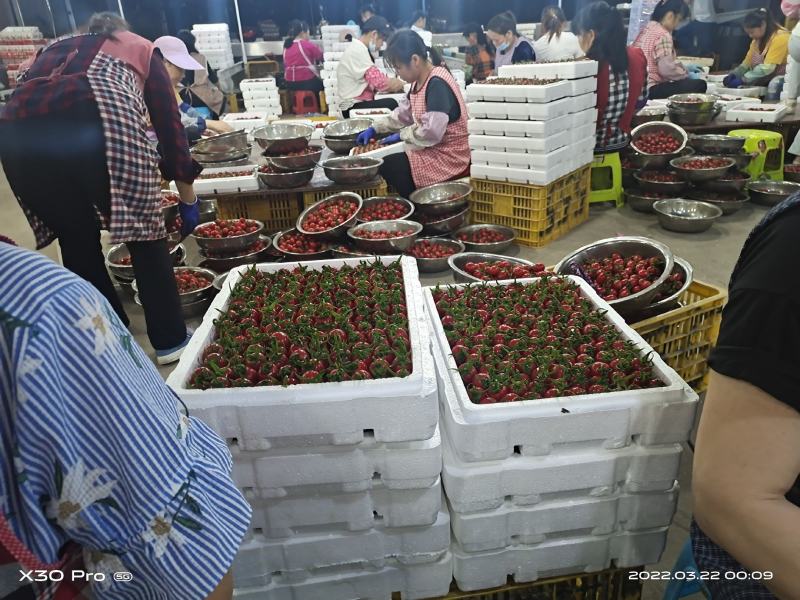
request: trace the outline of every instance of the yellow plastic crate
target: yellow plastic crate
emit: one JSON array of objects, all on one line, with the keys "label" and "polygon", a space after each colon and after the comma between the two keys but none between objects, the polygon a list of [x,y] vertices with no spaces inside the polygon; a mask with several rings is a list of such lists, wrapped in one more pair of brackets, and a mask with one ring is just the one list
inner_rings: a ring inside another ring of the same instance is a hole
[{"label": "yellow plastic crate", "polygon": [[273,233],[294,227],[301,211],[299,193],[261,191],[257,192],[220,195],[216,197],[218,218],[223,219],[240,218],[244,217],[261,221],[265,224],[265,233]]},{"label": "yellow plastic crate", "polygon": [[631,325],[676,372],[685,381],[699,393],[706,390],[708,383],[708,358],[716,342],[720,329],[723,308],[727,297],[725,289],[694,280],[681,298],[681,307],[646,320]]},{"label": "yellow plastic crate", "polygon": [[302,208],[306,208],[315,203],[325,198],[338,192],[345,191],[353,192],[366,199],[375,196],[384,196],[388,194],[386,181],[381,178],[364,187],[353,187],[345,188],[337,187],[319,191],[307,192],[303,192]]},{"label": "yellow plastic crate", "polygon": [[589,218],[590,168],[584,167],[565,176],[546,186],[532,186],[476,179],[471,180],[473,191],[470,198],[470,221],[475,224],[482,223],[508,226],[516,231],[518,244],[539,247],[559,238]]},{"label": "yellow plastic crate", "polygon": [[[440,600],[641,600],[643,587],[642,582],[630,576],[630,571],[638,571],[642,569],[623,569],[613,568],[601,572],[545,579],[529,583],[510,583],[501,587],[473,592],[462,592],[453,584],[450,593]],[[399,600],[400,593],[393,595],[393,600]]]}]

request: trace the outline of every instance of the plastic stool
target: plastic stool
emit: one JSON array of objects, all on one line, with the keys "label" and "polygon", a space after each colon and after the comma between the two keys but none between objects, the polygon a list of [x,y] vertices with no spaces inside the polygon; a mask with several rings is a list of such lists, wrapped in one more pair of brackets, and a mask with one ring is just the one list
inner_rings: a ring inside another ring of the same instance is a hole
[{"label": "plastic stool", "polygon": [[316,93],[312,91],[302,90],[295,90],[293,93],[293,114],[299,115],[319,112],[319,101]]},{"label": "plastic stool", "polygon": [[696,574],[696,580],[692,581],[682,580],[674,580],[670,581],[661,600],[675,600],[698,593],[703,593],[707,598],[711,598],[705,587],[700,579],[700,572],[695,562],[692,548],[691,539],[688,537],[672,569],[672,573],[692,573]]},{"label": "plastic stool", "polygon": [[759,153],[745,170],[754,180],[764,175],[772,180],[783,181],[784,151],[784,142],[783,137],[780,133],[766,130],[741,129],[728,132],[730,136],[745,138],[744,151],[750,153]]},{"label": "plastic stool", "polygon": [[614,202],[617,209],[624,204],[622,185],[622,169],[619,152],[605,154],[595,155],[591,167],[591,187],[589,197],[589,203]]}]

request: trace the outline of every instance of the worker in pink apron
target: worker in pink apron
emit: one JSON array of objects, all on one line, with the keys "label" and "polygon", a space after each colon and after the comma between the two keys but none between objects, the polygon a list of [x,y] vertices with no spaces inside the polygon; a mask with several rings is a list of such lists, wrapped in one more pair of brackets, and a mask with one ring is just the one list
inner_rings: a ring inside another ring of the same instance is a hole
[{"label": "worker in pink apron", "polygon": [[385,63],[396,71],[399,77],[412,85],[409,93],[391,115],[375,120],[372,126],[358,136],[358,143],[363,145],[383,134],[391,134],[380,142],[385,145],[404,142],[406,151],[385,156],[380,172],[389,185],[399,192],[401,196],[407,197],[416,189],[469,175],[470,157],[467,124],[468,114],[460,89],[436,51],[425,46],[421,37],[414,31],[404,30],[396,33],[389,40],[384,56]]},{"label": "worker in pink apron", "polygon": [[323,52],[317,45],[310,41],[309,25],[305,21],[294,20],[289,23],[289,33],[284,42],[283,54],[286,88],[292,90],[302,90],[311,91],[319,94],[324,88],[317,65],[323,61]]}]

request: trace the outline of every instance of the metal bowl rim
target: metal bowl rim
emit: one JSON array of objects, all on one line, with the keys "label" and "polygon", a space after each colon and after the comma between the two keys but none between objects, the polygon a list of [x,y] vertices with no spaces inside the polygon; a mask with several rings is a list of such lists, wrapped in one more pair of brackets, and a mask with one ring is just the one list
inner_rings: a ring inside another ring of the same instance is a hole
[{"label": "metal bowl rim", "polygon": [[[710,219],[713,220],[721,217],[723,213],[721,208],[709,202],[682,198],[674,198],[661,200],[653,204],[653,209],[657,214],[676,219],[681,219],[687,221],[702,221]],[[709,209],[716,214],[696,218],[692,217],[687,217],[670,213],[664,211],[665,206],[671,203],[677,203],[681,203],[694,204],[702,206]]]},{"label": "metal bowl rim", "polygon": [[[300,214],[297,219],[295,229],[300,233],[311,236],[325,235],[351,222],[355,223],[358,215],[363,205],[363,198],[359,195],[353,192],[342,191],[331,195],[305,208]],[[353,216],[345,222],[325,231],[317,232],[308,232],[302,228],[302,224],[306,217],[325,203],[340,196],[344,196],[356,200],[358,206]]]}]

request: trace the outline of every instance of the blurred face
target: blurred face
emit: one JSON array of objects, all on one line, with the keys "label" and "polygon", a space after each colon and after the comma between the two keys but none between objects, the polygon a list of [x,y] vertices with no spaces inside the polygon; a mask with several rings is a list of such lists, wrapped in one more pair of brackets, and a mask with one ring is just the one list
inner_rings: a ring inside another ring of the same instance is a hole
[{"label": "blurred face", "polygon": [[591,48],[594,42],[595,38],[595,33],[592,29],[579,35],[578,39],[580,47],[584,54],[587,54]]},{"label": "blurred face", "polygon": [[169,76],[173,86],[177,86],[183,79],[185,74],[184,70],[168,61],[169,60],[164,59],[164,64]]},{"label": "blurred face", "polygon": [[766,34],[766,23],[758,27],[752,28],[745,28],[745,31],[750,38],[754,40],[759,41],[763,39]]},{"label": "blurred face", "polygon": [[395,69],[397,76],[407,83],[411,83],[419,79],[423,71],[423,62],[418,55],[412,55],[410,63],[406,65],[400,64],[396,65]]},{"label": "blurred face", "polygon": [[367,10],[360,13],[361,15],[362,22],[365,22],[375,14],[368,10]]},{"label": "blurred face", "polygon": [[424,17],[420,17],[416,22],[415,24],[418,28],[425,29],[426,27],[426,18]]},{"label": "blurred face", "polygon": [[501,48],[505,44],[510,46],[513,42],[513,33],[509,31],[504,34],[501,34],[491,30],[488,30],[486,34],[496,48]]},{"label": "blurred face", "polygon": [[679,15],[670,11],[661,21],[662,26],[668,31],[674,31],[680,23],[681,19]]},{"label": "blurred face", "polygon": [[477,46],[478,42],[477,33],[473,32],[465,36],[467,41],[470,46]]}]

